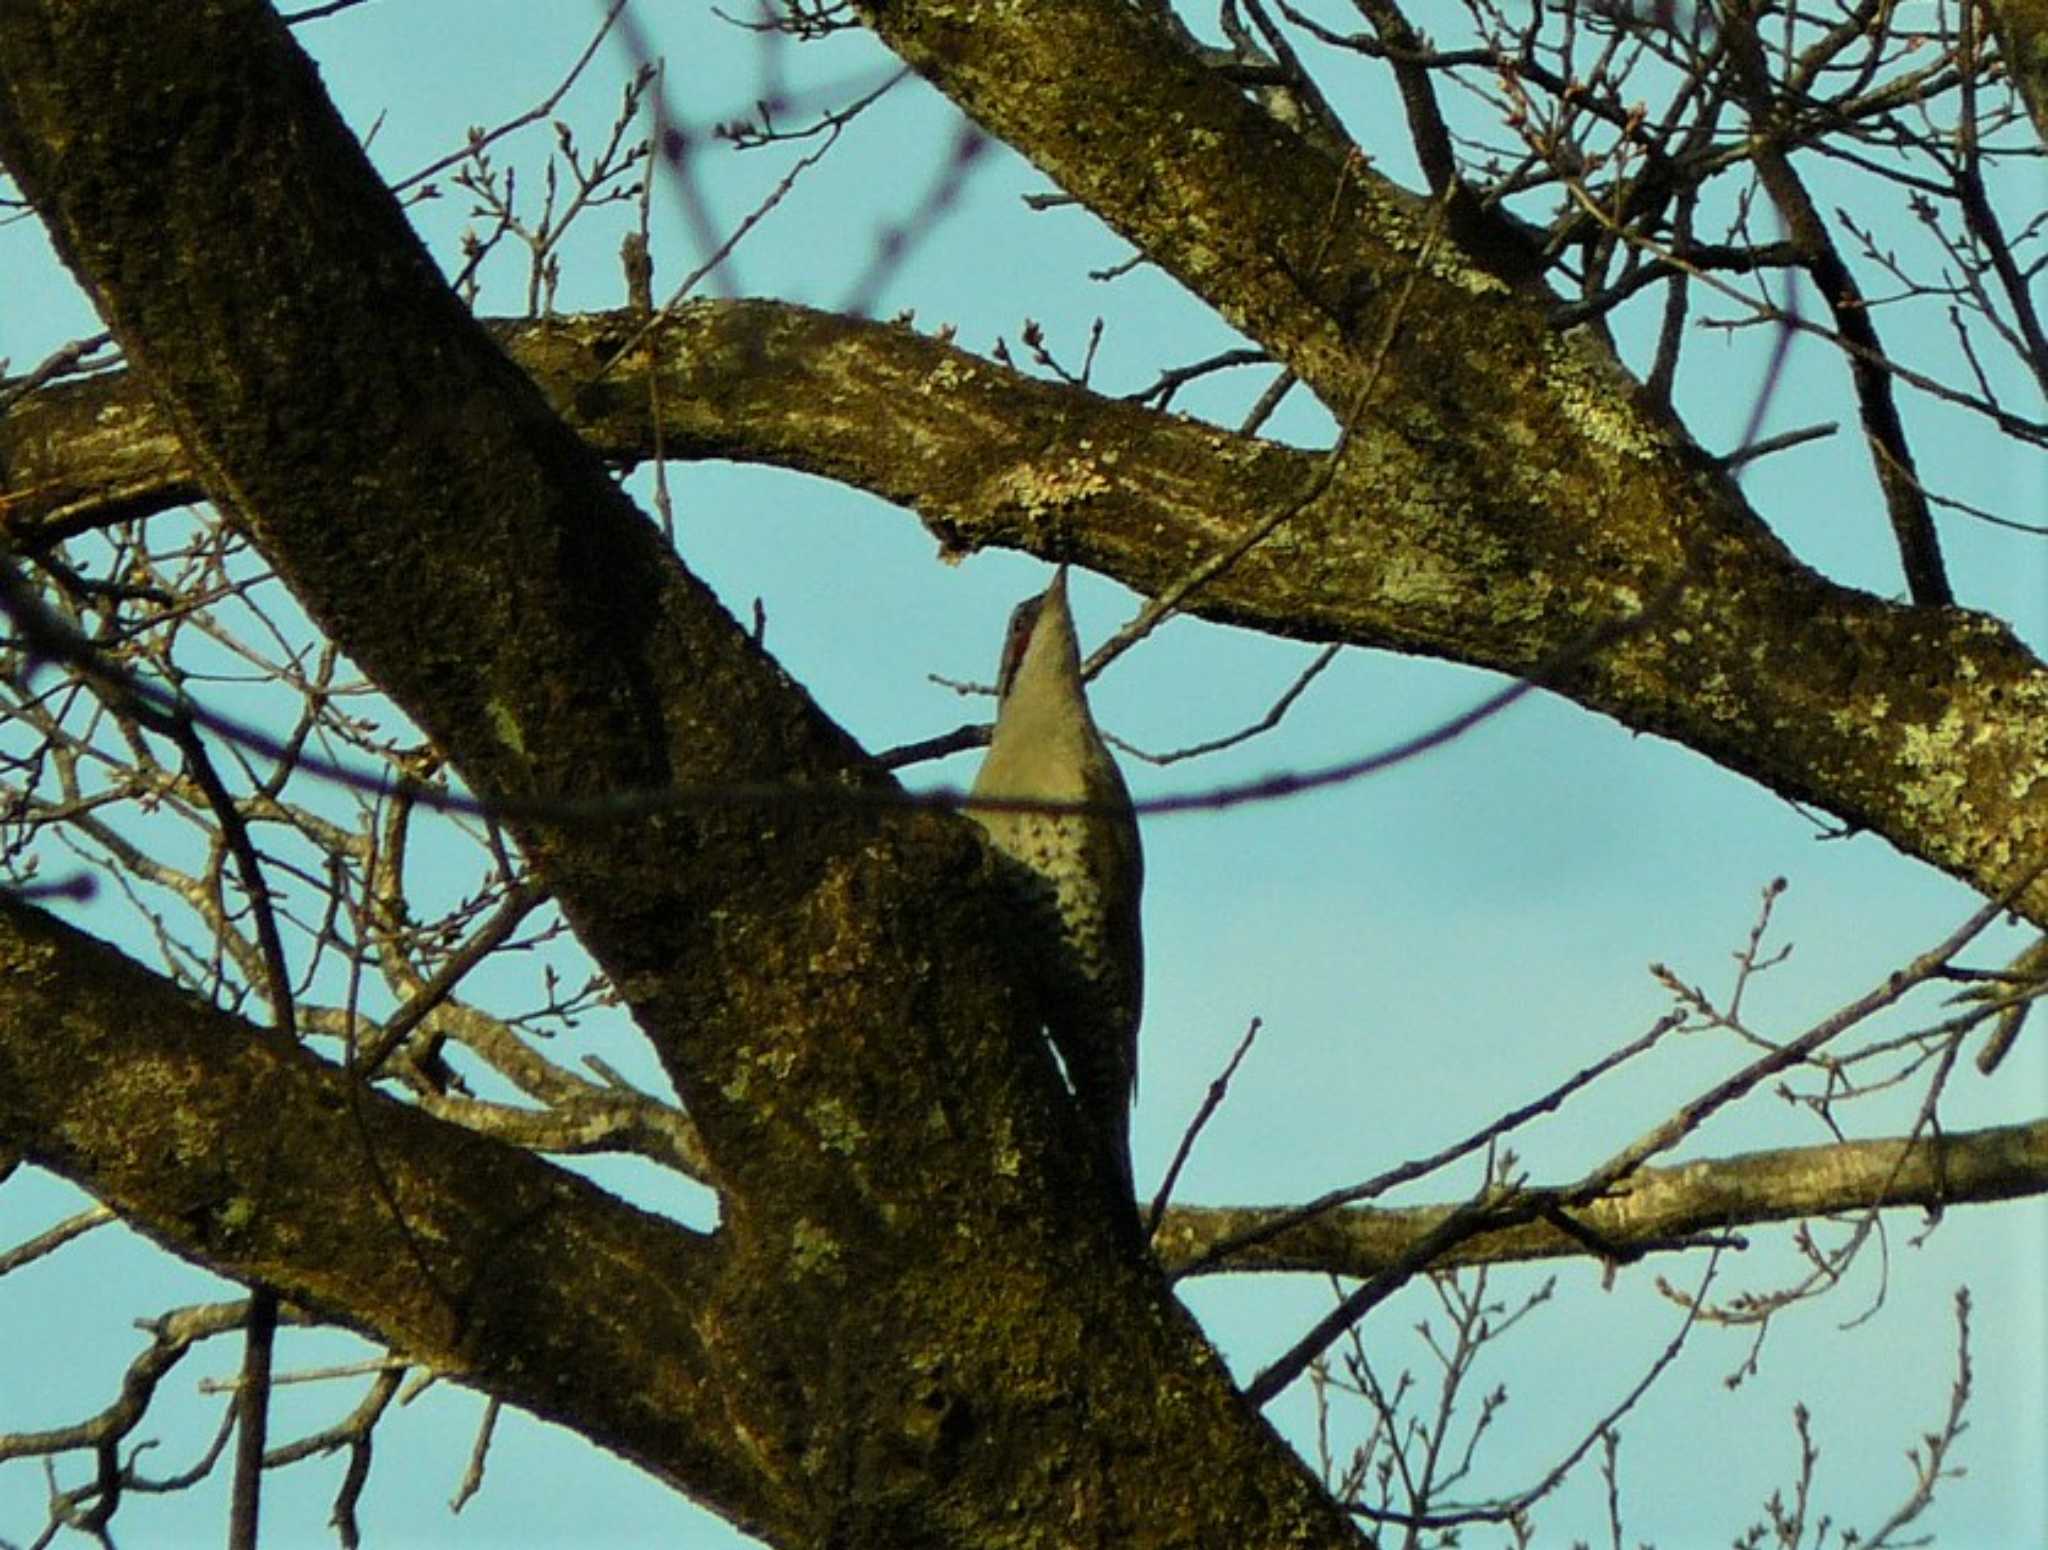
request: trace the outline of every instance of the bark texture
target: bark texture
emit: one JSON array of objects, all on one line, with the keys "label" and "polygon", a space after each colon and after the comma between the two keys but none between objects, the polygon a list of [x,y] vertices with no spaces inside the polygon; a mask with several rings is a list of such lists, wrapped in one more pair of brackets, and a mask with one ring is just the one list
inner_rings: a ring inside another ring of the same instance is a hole
[{"label": "bark texture", "polygon": [[[1685,578],[1666,618],[1553,681],[1557,691],[1634,729],[1669,737],[1994,894],[2048,841],[2048,668],[1998,620],[1967,609],[1906,607],[1824,580],[1798,561],[1675,428],[1632,427],[1620,379],[1605,376],[1617,430],[1643,434],[1640,454],[1606,461],[1579,506],[1518,505],[1501,493],[1544,478],[1556,450],[1541,426],[1495,417],[1429,458],[1354,455],[1322,496],[1187,601],[1187,612],[1268,633],[1426,654],[1520,675],[1544,670],[1600,622],[1627,618],[1675,575]],[[719,456],[819,474],[911,507],[948,547],[1012,546],[1067,557],[1154,595],[1294,501],[1319,475],[1318,455],[1021,374],[900,326],[846,319],[781,302],[698,302],[647,335],[627,313],[497,325],[494,332],[571,424],[605,457]],[[6,518],[19,543],[190,499],[197,483],[158,414],[124,374],[39,393],[0,426],[0,458],[24,492]],[[2048,927],[2048,882],[2018,901],[2024,914]],[[1695,470],[1674,493],[1671,463]]]},{"label": "bark texture", "polygon": [[[1160,1276],[1119,1243],[1110,1191],[1040,1041],[987,856],[961,819],[852,803],[709,801],[589,814],[606,799],[676,787],[888,792],[887,778],[732,621],[615,489],[602,459],[650,455],[647,382],[658,382],[669,454],[736,456],[825,474],[913,507],[953,545],[1022,544],[1158,592],[1307,489],[1316,458],[1016,375],[916,333],[765,303],[694,306],[648,335],[613,317],[485,331],[452,296],[275,15],[252,0],[0,0],[0,154],[127,352],[134,372],[38,393],[1,430],[9,532],[22,545],[205,492],[243,527],[317,622],[494,802],[660,1056],[696,1123],[725,1214],[714,1236],[651,1219],[519,1152],[365,1092],[18,902],[0,903],[0,1146],[77,1180],[178,1253],[264,1284],[623,1452],[772,1543],[794,1545],[1347,1544],[1357,1536],[1303,1466],[1247,1406]],[[1644,409],[1596,337],[1552,333],[1541,297],[1446,240],[1429,211],[1369,170],[1304,148],[1136,5],[1046,0],[864,7],[888,44],[1305,380],[1356,434],[1327,491],[1194,600],[1198,613],[1288,634],[1433,653],[1520,674],[1680,584],[1649,626],[1559,675],[1561,692],[1830,810],[1991,891],[2048,839],[2048,673],[1996,622],[1958,610],[1904,609],[1825,583],[1798,563],[1678,427]],[[390,1190],[335,1172],[374,1157]],[[2048,923],[2048,883],[2020,903]]]},{"label": "bark texture", "polygon": [[[396,699],[485,798],[513,803],[521,844],[664,1061],[702,1136],[725,1203],[713,1290],[638,1304],[647,1341],[716,1353],[715,1420],[691,1409],[693,1385],[643,1371],[634,1398],[666,1418],[634,1438],[590,1418],[590,1436],[634,1455],[776,1544],[1351,1543],[1356,1536],[1301,1463],[1242,1399],[1184,1311],[1113,1230],[1112,1177],[1084,1142],[1037,1033],[985,853],[964,820],[829,803],[700,805],[606,822],[552,820],[548,805],[696,784],[882,785],[883,778],[686,573],[584,445],[447,289],[274,13],[234,0],[176,11],[121,2],[10,6],[0,14],[0,153],[106,318],[210,493],[254,541],[322,628]],[[327,1165],[338,1141],[267,1124],[238,1108],[250,1145],[209,1157],[234,1223],[257,1213],[249,1260],[219,1228],[182,1233],[138,1185],[128,1207],[172,1246],[325,1306],[329,1272],[274,1245],[311,1231],[321,1203],[261,1181]],[[397,1270],[349,1288],[350,1321],[408,1346],[429,1287],[408,1274],[405,1230],[369,1211],[342,1247]],[[10,1106],[5,1137],[27,1157],[96,1189],[148,1175],[76,1146],[51,1083],[43,1104]],[[526,1328],[501,1350],[463,1353],[545,1414],[576,1353],[532,1354]],[[175,1123],[207,1073],[188,1066],[167,1107]],[[33,967],[39,921],[11,909]],[[105,1129],[125,1119],[103,1086]]]}]

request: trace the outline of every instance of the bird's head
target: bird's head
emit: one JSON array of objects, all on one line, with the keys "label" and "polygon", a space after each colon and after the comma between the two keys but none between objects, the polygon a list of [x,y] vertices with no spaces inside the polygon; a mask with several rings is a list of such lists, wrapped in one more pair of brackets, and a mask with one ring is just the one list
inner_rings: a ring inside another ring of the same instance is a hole
[{"label": "bird's head", "polygon": [[1046,592],[1019,603],[1010,617],[998,678],[999,705],[1010,697],[1020,678],[1028,679],[1047,670],[1078,674],[1078,644],[1066,594],[1067,567],[1061,564]]}]

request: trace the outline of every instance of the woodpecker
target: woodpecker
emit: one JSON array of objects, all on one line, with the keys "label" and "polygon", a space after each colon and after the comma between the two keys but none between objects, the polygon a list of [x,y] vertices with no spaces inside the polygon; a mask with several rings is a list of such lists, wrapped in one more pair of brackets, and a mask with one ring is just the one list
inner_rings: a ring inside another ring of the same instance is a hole
[{"label": "woodpecker", "polygon": [[972,799],[1003,798],[1086,804],[1086,810],[1065,813],[968,808],[996,848],[1029,872],[1029,894],[1047,937],[1046,1023],[1086,1122],[1133,1198],[1128,1122],[1136,1083],[1137,1035],[1142,1000],[1141,853],[1137,823],[1125,782],[1089,711],[1062,565],[1044,594],[1021,602],[1011,616],[998,679],[999,708],[991,743],[972,790]]}]

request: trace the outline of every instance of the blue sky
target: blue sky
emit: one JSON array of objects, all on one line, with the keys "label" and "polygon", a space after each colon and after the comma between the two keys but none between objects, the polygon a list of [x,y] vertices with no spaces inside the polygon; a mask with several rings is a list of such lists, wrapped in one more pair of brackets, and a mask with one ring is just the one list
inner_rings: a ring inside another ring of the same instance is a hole
[{"label": "blue sky", "polygon": [[[1265,1031],[1180,1185],[1192,1203],[1283,1202],[1358,1179],[1456,1138],[1641,1032],[1669,1003],[1644,968],[1653,959],[1721,990],[1769,879],[1789,878],[1774,939],[1797,947],[1753,992],[1759,1023],[1789,1035],[1947,933],[1976,900],[1870,837],[1827,842],[1787,803],[1698,757],[1547,697],[1532,697],[1457,743],[1371,780],[1268,806],[1148,825],[1148,1003],[1135,1142],[1140,1183],[1157,1178],[1194,1107],[1254,1016]],[[1824,1508],[1867,1529],[1907,1493],[1905,1450],[1939,1421],[1952,1377],[1952,1294],[1966,1281],[1975,1295],[1976,1400],[1960,1463],[1928,1523],[1941,1543],[2015,1546],[2048,1536],[2040,1440],[2048,1431],[2048,1232],[2039,1203],[1955,1210],[1921,1246],[1919,1220],[1899,1214],[1836,1295],[1781,1315],[1753,1377],[1731,1390],[1752,1332],[1707,1327],[1621,1429],[1628,1542],[1727,1543],[1795,1473],[1794,1400],[1813,1409]],[[814,479],[725,465],[673,469],[681,552],[741,617],[761,599],[771,648],[821,703],[873,748],[934,734],[988,710],[929,679],[988,680],[1009,606],[1046,579],[1040,562],[991,552],[948,567],[910,516]],[[1078,361],[1096,315],[1108,319],[1095,380],[1114,393],[1235,341],[1224,325],[1147,268],[1105,285],[1086,276],[1127,256],[1125,244],[1077,209],[1029,212],[1019,198],[1049,185],[1010,151],[993,146],[878,299],[981,350],[1037,318],[1062,360]],[[527,107],[559,80],[596,23],[591,6],[446,0],[430,8],[372,4],[301,30],[339,104],[394,178]],[[394,1418],[365,1507],[375,1544],[722,1543],[669,1493],[555,1428],[507,1417],[482,1497],[446,1520],[481,1402],[442,1385]],[[1488,1369],[1512,1396],[1479,1456],[1476,1495],[1519,1489],[1626,1392],[1681,1318],[1655,1278],[1691,1287],[1702,1266],[1671,1259],[1626,1269],[1609,1288],[1588,1265],[1497,1272],[1493,1294],[1514,1304],[1555,1273],[1558,1289]],[[885,230],[907,219],[946,170],[959,115],[913,80],[859,121],[737,253],[732,289],[831,306],[845,300]],[[55,1424],[102,1404],[135,1343],[127,1320],[222,1288],[115,1229],[0,1284],[0,1318],[38,1337],[0,1342],[0,1430]],[[1493,691],[1498,679],[1451,665],[1349,651],[1316,683],[1279,733],[1198,765],[1125,767],[1141,796],[1320,764],[1398,742]],[[1094,691],[1103,724],[1144,749],[1194,743],[1252,721],[1307,662],[1312,648],[1180,620],[1116,665]],[[880,81],[890,61],[863,37],[776,52],[689,7],[641,7],[677,116],[697,128],[744,113],[770,70],[838,99]],[[1811,564],[1889,596],[1900,584],[1856,436],[1847,432],[1761,463],[1745,482],[1758,507]],[[1518,1143],[1531,1175],[1556,1180],[1610,1153],[1743,1057],[1704,1037],[1668,1048]],[[93,323],[30,225],[0,229],[0,349],[18,372]],[[1960,595],[2048,646],[2048,570],[2041,541],[1951,520],[1943,526]],[[1311,1277],[1196,1284],[1187,1296],[1238,1371],[1253,1372],[1330,1302]],[[2026,520],[2048,511],[2042,471],[1959,418],[1925,441],[1930,478],[1961,497]],[[1710,448],[1735,441],[1762,379],[1761,336],[1696,337],[1679,384],[1681,410]],[[2048,1092],[2048,1042],[2035,1029],[1993,1083],[1963,1072],[1943,1108],[1952,1129],[2032,1117]],[[708,144],[689,167],[720,231],[742,217],[808,144],[734,154]],[[1852,414],[1833,357],[1797,345],[1764,432]],[[1810,1116],[1762,1097],[1709,1126],[1683,1156],[1823,1141]],[[596,220],[565,249],[561,309],[617,306],[619,221]],[[274,1543],[319,1544],[340,1460],[299,1466],[274,1487]],[[1366,1337],[1384,1371],[1432,1369],[1412,1330],[1435,1306],[1420,1287],[1375,1314]],[[591,142],[609,125],[626,60],[611,43],[556,113]],[[192,1399],[190,1372],[165,1401],[156,1468],[180,1468],[209,1431],[218,1401]],[[1536,1515],[1543,1544],[1605,1533],[1598,1481],[1588,1468]],[[1401,176],[1382,80],[1333,64],[1337,100]],[[1714,1293],[1778,1286],[1797,1272],[1786,1230],[1722,1261]],[[0,1242],[39,1228],[75,1199],[47,1181],[18,1179],[0,1193]],[[133,1542],[213,1542],[223,1493],[163,1508]],[[0,1537],[33,1534],[44,1487],[35,1465],[0,1468]],[[654,197],[658,294],[695,260],[672,188]],[[1085,646],[1127,619],[1137,600],[1086,576],[1075,596]],[[331,1420],[354,1402],[353,1386],[292,1390],[276,1435]],[[1264,383],[1249,375],[1189,393],[1179,407],[1233,423]],[[468,201],[452,191],[414,214],[451,269]],[[553,134],[543,123],[498,148],[534,188]],[[519,310],[524,276],[505,259],[485,270],[484,312]],[[697,1209],[643,1169],[600,1173],[652,1204]],[[145,958],[150,951],[111,897],[82,918]],[[1911,1120],[1916,1092],[1860,1112],[1861,1134],[1890,1134]],[[360,1343],[331,1335],[286,1348],[292,1365],[362,1356]],[[1328,421],[1295,402],[1270,433],[1322,445]],[[632,1066],[631,1032],[613,1023],[575,1037]],[[1309,1412],[1298,1388],[1274,1412],[1298,1439]],[[1440,1200],[1476,1184],[1470,1169],[1404,1199]],[[964,785],[971,757],[915,776]],[[233,1358],[224,1345],[199,1370],[225,1377]]]}]

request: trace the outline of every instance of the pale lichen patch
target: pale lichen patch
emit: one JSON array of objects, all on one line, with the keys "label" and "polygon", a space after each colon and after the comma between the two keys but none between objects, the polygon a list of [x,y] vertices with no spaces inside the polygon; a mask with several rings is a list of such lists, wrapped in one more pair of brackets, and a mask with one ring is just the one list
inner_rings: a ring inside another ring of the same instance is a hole
[{"label": "pale lichen patch", "polygon": [[1545,359],[1552,398],[1562,415],[1592,444],[1619,455],[1642,461],[1653,461],[1663,455],[1662,439],[1630,402],[1634,382],[1606,350],[1605,345],[1581,329],[1547,341]]},{"label": "pale lichen patch", "polygon": [[823,1227],[806,1218],[798,1221],[793,1232],[791,1262],[798,1273],[837,1276],[842,1256],[842,1249],[835,1236]]},{"label": "pale lichen patch", "polygon": [[523,760],[527,755],[527,750],[519,723],[510,708],[501,700],[494,696],[487,701],[485,708],[494,732],[502,744]]},{"label": "pale lichen patch", "polygon": [[1021,1175],[1022,1167],[1021,1150],[1004,1122],[1001,1134],[992,1150],[993,1168],[998,1177],[1015,1178]]},{"label": "pale lichen patch", "polygon": [[970,362],[954,357],[948,357],[937,364],[918,385],[920,395],[929,396],[938,391],[951,391],[971,383],[977,378],[977,372]]},{"label": "pale lichen patch", "polygon": [[738,1049],[732,1075],[720,1087],[721,1094],[736,1103],[745,1103],[752,1089],[753,1073],[758,1068],[775,1084],[786,1082],[795,1066],[795,1056],[789,1049],[772,1047],[758,1050],[749,1045]]},{"label": "pale lichen patch", "polygon": [[1094,496],[1108,493],[1114,486],[1092,458],[1075,456],[1046,467],[1033,464],[1017,465],[1006,471],[997,482],[1006,502],[1034,516],[1075,506]]},{"label": "pale lichen patch", "polygon": [[810,1106],[809,1116],[822,1144],[829,1149],[844,1155],[851,1155],[864,1145],[867,1139],[866,1132],[855,1116],[836,1098],[824,1098]]},{"label": "pale lichen patch", "polygon": [[1888,717],[1890,706],[1888,697],[1880,692],[1865,700],[1849,700],[1832,706],[1827,713],[1829,724],[1838,735],[1873,741],[1888,734],[1882,725]]},{"label": "pale lichen patch", "polygon": [[743,1104],[747,1101],[751,1088],[750,1072],[745,1057],[747,1051],[741,1050],[742,1059],[736,1063],[731,1077],[720,1087],[721,1095],[734,1104]]},{"label": "pale lichen patch", "polygon": [[1964,718],[1951,708],[1932,724],[1902,726],[1899,759],[1914,774],[1902,784],[1902,791],[1913,804],[1924,807],[1955,805],[1968,784],[1960,753],[1965,745],[1981,741],[1986,733],[1980,727],[1973,736]]}]

